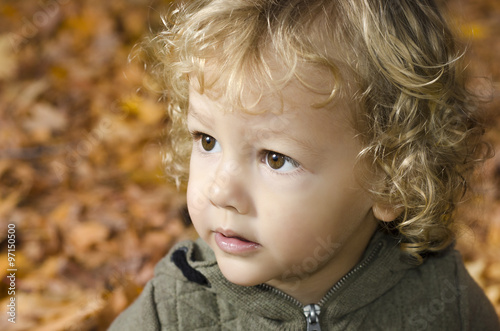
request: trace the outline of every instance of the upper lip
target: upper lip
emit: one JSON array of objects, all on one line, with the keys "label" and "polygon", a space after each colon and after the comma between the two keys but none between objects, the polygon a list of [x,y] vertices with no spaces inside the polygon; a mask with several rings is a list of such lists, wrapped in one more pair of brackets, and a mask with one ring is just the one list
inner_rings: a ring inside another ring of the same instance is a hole
[{"label": "upper lip", "polygon": [[248,239],[234,231],[230,229],[226,229],[218,228],[213,232],[219,233],[226,237],[232,237],[240,239],[251,242],[255,242],[255,241]]}]

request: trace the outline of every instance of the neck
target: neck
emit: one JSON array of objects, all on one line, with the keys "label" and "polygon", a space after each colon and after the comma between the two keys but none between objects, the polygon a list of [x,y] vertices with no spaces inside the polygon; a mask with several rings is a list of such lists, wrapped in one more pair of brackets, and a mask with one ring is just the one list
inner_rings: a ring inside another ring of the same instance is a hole
[{"label": "neck", "polygon": [[284,278],[281,280],[272,280],[266,283],[276,288],[291,296],[297,300],[303,305],[307,305],[313,303],[318,303],[335,284],[352,269],[359,263],[376,228],[376,222],[373,227],[370,227],[369,231],[364,231],[363,238],[361,246],[359,241],[355,241],[355,245],[349,245],[349,243],[344,243],[333,259],[324,265],[318,267],[318,270],[308,275],[303,274],[299,274]]}]

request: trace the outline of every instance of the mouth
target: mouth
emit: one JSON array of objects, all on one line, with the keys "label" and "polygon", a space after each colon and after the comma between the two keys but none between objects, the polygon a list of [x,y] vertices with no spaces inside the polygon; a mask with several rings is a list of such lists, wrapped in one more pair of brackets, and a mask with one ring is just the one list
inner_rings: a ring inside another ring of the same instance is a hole
[{"label": "mouth", "polygon": [[218,233],[227,238],[233,238],[246,242],[251,242],[253,241],[249,240],[242,236],[231,230],[223,229],[217,229],[213,232]]},{"label": "mouth", "polygon": [[215,241],[218,247],[223,251],[229,254],[234,254],[238,255],[251,253],[251,252],[255,251],[262,246],[258,243],[254,242],[230,230],[222,229],[217,229],[214,231],[215,235]]}]

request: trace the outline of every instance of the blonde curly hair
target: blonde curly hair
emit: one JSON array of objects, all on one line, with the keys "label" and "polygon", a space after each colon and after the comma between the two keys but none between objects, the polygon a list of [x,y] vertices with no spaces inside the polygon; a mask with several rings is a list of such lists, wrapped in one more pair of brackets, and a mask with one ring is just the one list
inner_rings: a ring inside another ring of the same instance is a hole
[{"label": "blonde curly hair", "polygon": [[[270,89],[278,90],[282,83],[294,78],[307,82],[307,65],[319,67],[332,76],[335,83],[325,103],[339,96],[352,99],[353,125],[363,146],[359,164],[367,164],[377,181],[365,184],[375,201],[402,211],[401,216],[384,227],[400,234],[402,239],[401,248],[421,261],[423,252],[443,250],[454,240],[453,213],[467,186],[467,180],[472,168],[485,154],[481,141],[483,130],[474,96],[465,88],[466,78],[462,63],[463,51],[433,0],[194,0],[174,4],[164,19],[164,30],[144,43],[145,61],[152,78],[150,84],[164,95],[168,108],[169,123],[167,146],[164,157],[166,173],[180,186],[185,185],[188,175],[191,141],[186,124],[190,79],[196,78],[202,90],[218,85],[225,97],[236,106],[240,106],[246,82],[252,82],[263,90]],[[277,81],[266,58],[269,53],[273,53],[289,74]],[[208,64],[217,69],[217,75],[206,75]]]}]

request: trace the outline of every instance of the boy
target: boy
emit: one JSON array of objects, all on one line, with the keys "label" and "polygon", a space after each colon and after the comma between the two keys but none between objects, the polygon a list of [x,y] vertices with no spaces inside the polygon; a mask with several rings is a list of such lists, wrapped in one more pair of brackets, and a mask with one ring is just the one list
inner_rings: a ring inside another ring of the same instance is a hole
[{"label": "boy", "polygon": [[499,330],[498,318],[484,294],[468,274],[459,255],[453,248],[453,211],[464,190],[474,160],[483,157],[479,142],[482,132],[472,99],[464,86],[464,75],[458,60],[462,55],[434,1],[341,0],[337,1],[199,0],[178,5],[166,19],[166,30],[150,42],[154,73],[167,99],[170,128],[170,147],[165,157],[167,171],[181,187],[188,177],[187,196],[189,214],[200,237],[196,242],[180,242],[157,267],[155,278],[148,283],[138,300],[113,323],[110,330],[375,330]]}]

